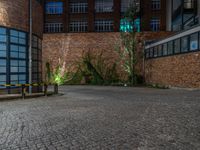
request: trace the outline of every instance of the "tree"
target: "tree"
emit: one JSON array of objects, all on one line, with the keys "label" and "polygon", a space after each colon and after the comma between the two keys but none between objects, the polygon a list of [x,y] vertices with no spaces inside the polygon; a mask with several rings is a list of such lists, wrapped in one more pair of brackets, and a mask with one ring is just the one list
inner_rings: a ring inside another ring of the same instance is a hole
[{"label": "tree", "polygon": [[136,49],[136,34],[137,30],[135,26],[134,25],[135,20],[137,17],[137,10],[138,12],[137,4],[136,0],[132,2],[129,7],[125,13],[124,17],[126,21],[128,21],[131,25],[132,23],[132,27],[129,32],[121,32],[121,33],[122,50],[121,49],[121,48],[117,48],[117,53],[118,51],[121,61],[122,63],[123,61],[123,67],[125,72],[127,72],[128,76],[129,83],[132,85],[136,84],[137,82],[137,75],[135,67],[137,62]]}]

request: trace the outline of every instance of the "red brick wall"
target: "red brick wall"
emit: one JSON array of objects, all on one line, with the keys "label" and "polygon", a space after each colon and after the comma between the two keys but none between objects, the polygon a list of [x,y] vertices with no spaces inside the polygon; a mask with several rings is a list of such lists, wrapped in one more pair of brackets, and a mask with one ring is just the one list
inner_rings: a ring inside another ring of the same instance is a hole
[{"label": "red brick wall", "polygon": [[[50,62],[54,68],[56,65],[57,67],[60,62],[65,66],[66,70],[72,67],[73,69],[73,65],[78,61],[79,61],[82,56],[82,52],[85,50],[86,51],[90,50],[93,53],[97,53],[103,51],[104,53],[104,57],[108,60],[108,64],[113,62],[115,61],[119,61],[118,56],[114,49],[117,43],[119,44],[120,42],[120,33],[116,32],[112,32],[114,33],[71,33],[49,34],[44,34],[43,39],[43,65],[44,67],[46,62]],[[163,32],[147,32],[143,33],[137,33],[138,61],[137,70],[142,76],[143,72],[143,46],[144,40],[154,39],[158,39],[162,37],[165,37],[171,33]],[[121,65],[118,65],[118,69],[121,77],[125,78],[124,72],[122,70]],[[44,68],[43,68],[43,72],[46,69]]]},{"label": "red brick wall", "polygon": [[160,58],[146,60],[145,65],[145,75],[146,81],[147,83],[164,85],[167,86],[179,87],[194,88],[200,88],[200,52],[195,52],[197,53],[191,53],[183,54],[172,56]]},{"label": "red brick wall", "polygon": [[[27,0],[1,0],[0,3],[0,25],[25,31],[29,31],[29,1]],[[42,5],[41,5],[35,0],[33,0],[33,32],[41,37],[42,37],[43,27],[43,10]]]}]

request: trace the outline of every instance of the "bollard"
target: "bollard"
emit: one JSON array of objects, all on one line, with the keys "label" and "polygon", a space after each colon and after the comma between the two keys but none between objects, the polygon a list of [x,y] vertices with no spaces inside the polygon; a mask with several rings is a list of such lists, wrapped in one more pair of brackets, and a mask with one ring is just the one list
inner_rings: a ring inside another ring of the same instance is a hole
[{"label": "bollard", "polygon": [[22,92],[21,90],[22,94],[22,99],[25,99],[25,95],[26,89],[24,83],[22,86]]},{"label": "bollard", "polygon": [[54,87],[54,94],[58,94],[58,84],[55,84]]},{"label": "bollard", "polygon": [[44,96],[47,96],[47,92],[48,86],[45,82],[44,87]]}]

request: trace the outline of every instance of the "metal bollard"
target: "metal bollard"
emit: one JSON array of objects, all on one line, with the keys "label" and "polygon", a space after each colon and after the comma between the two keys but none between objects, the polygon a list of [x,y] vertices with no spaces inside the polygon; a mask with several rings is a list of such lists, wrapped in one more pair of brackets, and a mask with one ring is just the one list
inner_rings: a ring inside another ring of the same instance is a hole
[{"label": "metal bollard", "polygon": [[48,86],[47,84],[44,84],[44,96],[47,96],[47,92]]},{"label": "metal bollard", "polygon": [[22,99],[25,99],[25,94],[26,90],[25,85],[22,85],[22,92],[21,90],[22,94]]},{"label": "metal bollard", "polygon": [[54,87],[54,94],[58,94],[58,84],[55,84]]}]

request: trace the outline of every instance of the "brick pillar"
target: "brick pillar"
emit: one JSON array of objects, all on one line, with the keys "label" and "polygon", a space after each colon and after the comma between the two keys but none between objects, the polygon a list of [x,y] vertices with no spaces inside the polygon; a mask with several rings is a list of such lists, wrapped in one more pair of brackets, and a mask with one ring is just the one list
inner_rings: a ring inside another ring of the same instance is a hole
[{"label": "brick pillar", "polygon": [[69,20],[70,22],[69,17],[69,2],[65,0],[64,2],[63,0],[64,8],[63,13],[64,11],[63,18],[63,31],[65,32],[69,32]]},{"label": "brick pillar", "polygon": [[119,31],[120,25],[120,20],[121,12],[120,14],[121,10],[121,0],[114,0],[114,31],[117,32]]},{"label": "brick pillar", "polygon": [[94,32],[95,29],[94,28],[95,12],[95,1],[93,0],[88,0],[88,32]]}]

